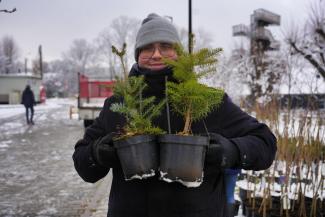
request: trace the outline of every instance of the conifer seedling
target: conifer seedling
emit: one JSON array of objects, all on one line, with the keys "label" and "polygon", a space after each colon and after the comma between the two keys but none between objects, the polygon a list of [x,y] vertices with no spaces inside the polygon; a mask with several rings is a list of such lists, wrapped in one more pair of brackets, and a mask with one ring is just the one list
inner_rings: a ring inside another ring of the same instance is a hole
[{"label": "conifer seedling", "polygon": [[207,76],[211,73],[216,71],[217,59],[218,54],[221,52],[221,49],[211,49],[205,48],[193,53],[188,53],[180,46],[175,46],[178,56],[178,60],[173,60],[165,59],[166,64],[173,68],[173,76],[179,82],[167,82],[167,99],[171,106],[173,111],[183,116],[185,122],[183,131],[178,134],[185,135],[191,135],[191,125],[193,121],[197,121],[207,116],[209,112],[210,112],[221,104],[225,92],[221,89],[216,89],[203,84],[199,83],[200,78]]},{"label": "conifer seedling", "polygon": [[143,76],[134,76],[128,77],[125,67],[124,60],[123,56],[126,54],[126,44],[124,44],[123,48],[120,52],[116,47],[112,46],[113,53],[117,55],[122,63],[123,69],[123,78],[117,78],[113,88],[114,92],[114,95],[123,99],[123,102],[117,103],[113,103],[110,108],[114,112],[120,113],[125,116],[126,120],[126,125],[124,129],[124,133],[121,138],[137,135],[146,134],[162,134],[163,130],[157,127],[153,126],[152,119],[160,114],[161,110],[165,103],[165,99],[157,104],[155,104],[155,96],[147,97],[143,97],[142,93],[147,87]]}]

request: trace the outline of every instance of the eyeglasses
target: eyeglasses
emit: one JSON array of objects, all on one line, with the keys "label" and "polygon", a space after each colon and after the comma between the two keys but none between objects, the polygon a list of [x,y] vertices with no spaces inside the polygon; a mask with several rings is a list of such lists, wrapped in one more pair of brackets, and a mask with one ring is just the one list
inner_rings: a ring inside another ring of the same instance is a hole
[{"label": "eyeglasses", "polygon": [[153,55],[156,49],[158,49],[159,52],[162,57],[173,57],[176,53],[176,52],[173,45],[168,43],[160,43],[157,45],[151,44],[140,49],[140,57],[143,59],[150,59]]}]

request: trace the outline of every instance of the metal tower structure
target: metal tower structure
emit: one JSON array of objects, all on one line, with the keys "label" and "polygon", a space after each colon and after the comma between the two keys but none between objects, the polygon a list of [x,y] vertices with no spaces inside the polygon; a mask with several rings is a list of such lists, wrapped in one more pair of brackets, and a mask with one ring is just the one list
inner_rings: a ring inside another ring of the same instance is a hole
[{"label": "metal tower structure", "polygon": [[251,51],[254,55],[254,47],[257,46],[263,51],[272,50],[278,50],[280,47],[280,43],[274,39],[274,38],[270,30],[264,28],[270,25],[280,25],[280,16],[272,12],[268,11],[264,9],[256,9],[251,16],[251,21],[250,26],[243,24],[239,24],[232,27],[233,31],[233,36],[244,36],[250,39],[251,43]]},{"label": "metal tower structure", "polygon": [[[233,31],[233,36],[242,36],[247,37],[250,41],[250,55],[254,65],[254,74],[251,75],[251,79],[250,86],[251,90],[250,99],[251,103],[254,103],[256,98],[262,96],[262,86],[259,81],[265,73],[268,65],[272,63],[266,58],[265,52],[272,50],[279,50],[280,46],[279,41],[275,40],[270,30],[265,27],[272,25],[280,25],[280,16],[272,12],[268,11],[264,9],[256,9],[250,17],[250,25],[240,24],[232,27]],[[266,90],[271,91],[273,87],[272,86],[273,81],[276,76],[272,75],[273,72],[270,73],[268,81],[270,84]]]}]

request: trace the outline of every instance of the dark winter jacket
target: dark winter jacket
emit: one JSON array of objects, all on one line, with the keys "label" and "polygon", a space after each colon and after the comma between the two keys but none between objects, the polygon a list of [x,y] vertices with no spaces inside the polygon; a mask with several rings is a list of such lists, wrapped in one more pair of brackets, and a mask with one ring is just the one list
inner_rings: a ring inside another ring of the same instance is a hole
[{"label": "dark winter jacket", "polygon": [[35,103],[35,101],[34,94],[29,85],[27,85],[23,92],[22,97],[22,101],[21,103],[26,107],[32,107]]},{"label": "dark winter jacket", "polygon": [[[109,207],[108,216],[113,217],[221,217],[225,215],[224,207],[226,203],[225,190],[223,180],[223,171],[212,165],[205,165],[203,182],[199,187],[193,188],[188,188],[178,183],[168,183],[160,180],[156,177],[140,180],[125,181],[122,170],[120,166],[113,167],[113,178],[108,205]],[[216,110],[210,113],[204,120],[209,131],[220,134],[227,138],[237,146],[240,153],[240,168],[251,170],[260,170],[268,168],[272,163],[274,159],[276,151],[276,139],[267,126],[244,112],[231,101],[229,97],[225,95],[221,106]],[[91,142],[112,132],[117,132],[119,128],[125,124],[124,118],[118,114],[109,110],[110,105],[117,100],[114,96],[106,100],[103,108],[99,116],[95,121],[93,125],[87,128],[83,138],[77,142],[73,156],[76,170],[85,181],[94,183],[106,176],[109,170],[96,164],[92,158],[90,146]],[[169,70],[154,73],[140,70],[136,65],[131,72],[132,75],[145,74],[145,78],[149,87],[145,94],[150,95],[154,95],[159,98],[164,96],[164,84],[166,73],[170,81],[172,79]],[[171,115],[171,127],[172,133],[180,132],[184,125],[183,118],[173,113]],[[203,121],[193,122],[192,131],[195,134],[202,134],[206,133]],[[167,131],[167,124],[166,113],[164,110],[161,116],[155,120],[155,124]]]}]

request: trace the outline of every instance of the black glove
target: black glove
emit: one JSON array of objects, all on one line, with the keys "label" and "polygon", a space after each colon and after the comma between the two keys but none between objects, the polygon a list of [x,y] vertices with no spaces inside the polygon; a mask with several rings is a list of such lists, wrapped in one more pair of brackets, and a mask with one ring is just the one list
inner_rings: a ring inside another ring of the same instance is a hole
[{"label": "black glove", "polygon": [[92,154],[94,159],[96,163],[104,167],[109,168],[115,167],[119,162],[118,156],[117,155],[116,150],[113,145],[113,138],[112,134],[109,134],[105,136],[96,140],[92,143]]},{"label": "black glove", "polygon": [[237,167],[239,164],[240,158],[239,151],[236,145],[228,139],[224,137],[219,134],[213,133],[209,133],[210,141],[206,156],[206,163],[209,164],[217,166],[223,168],[230,168]]}]

